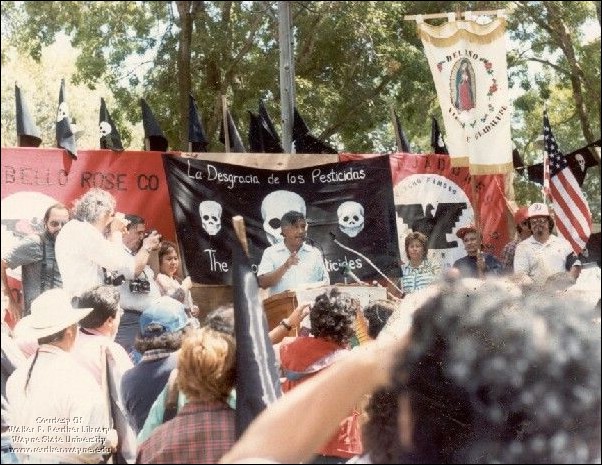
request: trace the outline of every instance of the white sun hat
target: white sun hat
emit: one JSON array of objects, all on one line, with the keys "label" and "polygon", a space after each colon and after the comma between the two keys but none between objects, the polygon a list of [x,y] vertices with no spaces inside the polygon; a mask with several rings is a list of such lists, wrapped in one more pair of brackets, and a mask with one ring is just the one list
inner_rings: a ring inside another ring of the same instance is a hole
[{"label": "white sun hat", "polygon": [[66,292],[60,288],[57,288],[46,291],[32,301],[31,308],[31,314],[19,321],[15,328],[15,336],[19,338],[30,339],[37,339],[55,334],[68,327],[78,322],[92,312],[93,308],[74,308],[71,304],[71,300]]}]

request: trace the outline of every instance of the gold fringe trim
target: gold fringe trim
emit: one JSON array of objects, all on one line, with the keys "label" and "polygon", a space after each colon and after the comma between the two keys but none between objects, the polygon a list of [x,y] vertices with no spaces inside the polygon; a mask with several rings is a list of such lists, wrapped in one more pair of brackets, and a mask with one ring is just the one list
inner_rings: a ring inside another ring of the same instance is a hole
[{"label": "gold fringe trim", "polygon": [[512,162],[497,164],[471,164],[468,156],[461,156],[459,157],[450,157],[450,165],[453,167],[468,167],[471,174],[479,175],[496,174],[505,174],[514,172],[514,167]]},{"label": "gold fringe trim", "polygon": [[468,167],[469,165],[469,157],[467,156],[464,156],[460,157],[450,157],[450,163],[452,167]]},{"label": "gold fringe trim", "polygon": [[452,46],[461,40],[465,40],[474,43],[483,45],[491,43],[497,40],[505,34],[506,26],[506,20],[503,18],[498,18],[490,24],[483,26],[471,21],[463,21],[449,22],[439,26],[434,26],[424,23],[418,24],[418,34],[423,42],[428,42],[438,47],[448,47]]},{"label": "gold fringe trim", "polygon": [[512,162],[508,162],[501,164],[470,164],[469,168],[470,174],[480,175],[491,174],[504,174],[509,173],[514,171],[514,167]]}]

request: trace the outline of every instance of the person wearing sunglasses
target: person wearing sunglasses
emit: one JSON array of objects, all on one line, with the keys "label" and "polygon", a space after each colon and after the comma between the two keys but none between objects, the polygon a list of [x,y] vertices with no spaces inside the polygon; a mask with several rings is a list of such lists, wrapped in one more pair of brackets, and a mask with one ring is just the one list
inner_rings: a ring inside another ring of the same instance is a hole
[{"label": "person wearing sunglasses", "polygon": [[[23,316],[29,315],[31,302],[43,292],[50,289],[62,286],[62,280],[55,256],[55,240],[60,230],[70,219],[69,209],[61,203],[55,203],[46,210],[43,219],[43,232],[27,235],[2,257],[1,266],[1,276],[5,292],[9,300],[9,310],[15,323]],[[14,269],[20,266],[22,267],[21,277],[24,299],[24,306],[15,296],[8,285],[7,268]]]}]

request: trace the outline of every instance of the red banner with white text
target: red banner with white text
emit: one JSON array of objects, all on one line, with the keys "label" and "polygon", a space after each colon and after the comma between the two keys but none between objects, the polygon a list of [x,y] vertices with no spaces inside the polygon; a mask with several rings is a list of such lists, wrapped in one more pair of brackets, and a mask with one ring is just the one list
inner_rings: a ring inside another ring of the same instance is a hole
[{"label": "red banner with white text", "polygon": [[40,229],[45,211],[52,203],[61,202],[71,209],[74,200],[93,187],[101,188],[111,193],[117,199],[117,211],[139,215],[145,218],[148,229],[156,229],[166,238],[175,239],[175,229],[160,152],[128,151],[117,153],[107,150],[78,150],[78,160],[73,160],[62,149],[38,148],[2,148],[1,194],[2,246],[3,252],[23,236]]}]

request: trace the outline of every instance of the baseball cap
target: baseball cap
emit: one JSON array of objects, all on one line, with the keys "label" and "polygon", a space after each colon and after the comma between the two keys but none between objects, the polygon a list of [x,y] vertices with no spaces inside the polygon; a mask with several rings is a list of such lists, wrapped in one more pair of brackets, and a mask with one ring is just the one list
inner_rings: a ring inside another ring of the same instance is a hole
[{"label": "baseball cap", "polygon": [[537,216],[550,216],[550,213],[548,208],[546,204],[540,203],[534,203],[529,206],[528,211],[528,218],[531,218]]},{"label": "baseball cap", "polygon": [[176,332],[183,329],[188,323],[188,319],[184,305],[180,302],[168,296],[162,296],[154,301],[151,305],[144,310],[140,318],[140,331],[142,336],[157,336],[165,333]]},{"label": "baseball cap", "polygon": [[463,227],[458,230],[456,234],[458,238],[462,239],[463,240],[465,235],[471,232],[473,232],[477,233],[477,228],[473,225],[468,225],[470,226]]}]

